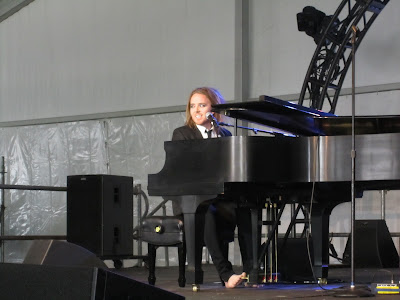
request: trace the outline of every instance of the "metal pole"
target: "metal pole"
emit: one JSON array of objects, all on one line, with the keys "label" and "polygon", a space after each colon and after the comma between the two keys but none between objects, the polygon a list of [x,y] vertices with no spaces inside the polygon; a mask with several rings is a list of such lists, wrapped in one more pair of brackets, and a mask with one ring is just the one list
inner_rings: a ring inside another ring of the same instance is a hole
[{"label": "metal pole", "polygon": [[[141,256],[142,254],[142,239],[141,241],[142,233],[142,226],[141,228],[142,220],[142,209],[141,188],[141,184],[137,184],[135,187],[135,190],[137,194],[138,204],[137,202],[138,216],[138,222],[139,226],[138,233],[140,238],[138,240],[138,255]],[[139,260],[139,264],[141,267],[142,263],[142,260]]]},{"label": "metal pole", "polygon": [[[165,255],[165,266],[168,267],[169,267],[169,251],[168,247],[164,247]],[[165,218],[166,214],[166,206],[164,205],[162,207],[163,215]]]},{"label": "metal pole", "polygon": [[110,162],[109,148],[108,141],[109,133],[108,129],[109,129],[107,121],[103,121],[103,126],[105,142],[106,160],[106,164],[107,174],[110,175],[111,175]]},{"label": "metal pole", "polygon": [[68,236],[64,235],[37,235],[33,236],[31,235],[27,235],[17,236],[13,235],[11,236],[4,236],[0,237],[1,242],[2,241],[7,241],[5,240],[12,241],[39,240],[66,240]]},{"label": "metal pole", "polygon": [[[292,221],[295,216],[295,213],[296,209],[295,204],[291,204],[291,219]],[[296,238],[296,222],[292,228],[291,235],[292,238]]]},{"label": "metal pole", "polygon": [[33,190],[52,191],[67,191],[67,187],[63,187],[45,186],[39,186],[21,185],[16,185],[0,184],[0,189],[6,189],[25,190]]},{"label": "metal pole", "polygon": [[385,196],[387,191],[386,190],[382,190],[380,191],[381,195],[381,219],[384,220],[385,220],[385,203],[386,201]]},{"label": "metal pole", "polygon": [[355,172],[356,162],[355,157],[356,159],[355,140],[355,45],[356,39],[357,27],[353,25],[352,28],[353,32],[352,39],[352,138],[351,163],[352,167],[351,174],[351,288],[355,288],[355,276],[354,259],[355,239],[354,234],[355,236]]},{"label": "metal pole", "polygon": [[[1,200],[0,215],[1,233],[1,237],[3,237],[5,233],[5,193],[4,189],[1,189]],[[2,179],[1,181],[4,186],[5,182],[5,160],[4,156],[2,156],[1,163],[1,171]],[[0,244],[1,250],[1,262],[5,262],[5,248],[4,250],[5,241],[1,240]]]},{"label": "metal pole", "polygon": [[235,119],[235,126],[234,135],[237,136],[238,134],[238,119]]}]

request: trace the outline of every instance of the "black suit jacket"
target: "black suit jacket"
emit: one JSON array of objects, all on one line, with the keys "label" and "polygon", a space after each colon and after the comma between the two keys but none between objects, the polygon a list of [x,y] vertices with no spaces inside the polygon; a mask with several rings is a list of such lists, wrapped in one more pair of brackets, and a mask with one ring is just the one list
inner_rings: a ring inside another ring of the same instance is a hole
[{"label": "black suit jacket", "polygon": [[[174,129],[172,137],[172,141],[186,140],[203,139],[203,137],[200,131],[196,125],[196,128],[192,128],[186,125]],[[181,207],[178,205],[176,201],[172,201],[173,212],[175,216],[176,215],[181,214]],[[232,135],[230,131],[224,128],[220,127],[219,128],[219,135],[221,135],[221,137],[230,136]],[[206,205],[209,205],[209,201],[207,201]]]},{"label": "black suit jacket", "polygon": [[[172,141],[181,140],[204,139],[203,138],[202,134],[200,131],[196,126],[196,128],[192,128],[186,125],[183,126],[178,128],[176,128],[173,132],[172,139]],[[219,131],[218,133],[221,137],[230,136],[232,135],[230,131],[224,128],[220,127],[219,126]]]}]

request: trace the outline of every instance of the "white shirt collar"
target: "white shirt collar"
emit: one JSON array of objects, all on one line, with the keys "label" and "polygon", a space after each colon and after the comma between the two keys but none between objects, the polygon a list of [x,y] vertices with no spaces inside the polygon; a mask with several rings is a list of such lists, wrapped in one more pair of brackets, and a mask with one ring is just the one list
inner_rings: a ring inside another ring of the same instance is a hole
[{"label": "white shirt collar", "polygon": [[[200,131],[204,139],[207,139],[208,137],[206,131],[207,131],[209,130],[205,127],[201,125],[196,124],[197,127]],[[212,132],[211,133],[211,137],[213,138],[217,137],[216,133],[214,129],[214,127],[211,127]]]}]

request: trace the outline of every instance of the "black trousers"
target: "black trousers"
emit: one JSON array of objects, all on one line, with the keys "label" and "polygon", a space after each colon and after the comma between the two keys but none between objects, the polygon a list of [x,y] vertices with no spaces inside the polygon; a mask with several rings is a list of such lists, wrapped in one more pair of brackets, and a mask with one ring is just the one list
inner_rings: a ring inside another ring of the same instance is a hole
[{"label": "black trousers", "polygon": [[216,199],[209,207],[205,215],[204,236],[204,242],[208,249],[214,264],[222,280],[226,282],[234,273],[232,266],[227,257],[227,251],[224,250],[229,242],[233,241],[234,237],[234,232],[236,225],[238,228],[238,238],[243,265],[243,271],[249,273],[252,268],[252,245],[251,224],[250,209],[242,207],[237,209],[235,202],[221,199]]}]

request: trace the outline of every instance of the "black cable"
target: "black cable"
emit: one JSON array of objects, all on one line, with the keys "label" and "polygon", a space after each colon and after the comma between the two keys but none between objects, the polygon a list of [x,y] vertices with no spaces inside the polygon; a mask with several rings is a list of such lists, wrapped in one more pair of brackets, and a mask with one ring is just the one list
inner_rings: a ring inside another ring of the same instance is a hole
[{"label": "black cable", "polygon": [[145,218],[147,216],[149,209],[149,200],[146,194],[142,189],[140,193],[142,195],[145,201],[145,211],[142,216],[142,218]]},{"label": "black cable", "polygon": [[343,263],[343,258],[338,257],[338,255],[332,243],[331,244],[332,239],[332,237],[329,242],[329,248],[332,252],[333,253],[329,253],[329,256],[336,259],[337,260],[342,263]]},{"label": "black cable", "polygon": [[[319,294],[309,295],[300,296],[288,297],[283,298],[286,299],[305,299],[314,298],[318,297],[318,298],[322,297],[333,296],[336,294],[334,292],[330,292],[328,293]],[[325,289],[327,291],[331,291],[326,289]]]},{"label": "black cable", "polygon": [[343,263],[343,259],[335,256],[330,253],[329,252],[329,256],[336,259],[337,260],[342,263]]}]

